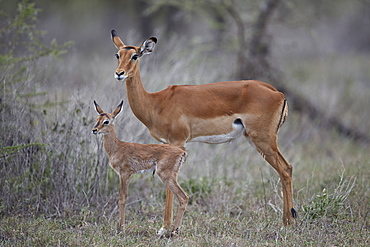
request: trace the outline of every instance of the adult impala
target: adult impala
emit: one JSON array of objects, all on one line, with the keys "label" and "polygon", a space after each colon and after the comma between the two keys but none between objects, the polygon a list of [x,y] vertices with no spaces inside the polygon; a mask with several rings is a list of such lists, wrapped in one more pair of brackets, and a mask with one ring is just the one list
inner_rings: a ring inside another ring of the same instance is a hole
[{"label": "adult impala", "polygon": [[[159,92],[149,93],[145,90],[141,80],[140,73],[139,61],[142,56],[151,53],[155,47],[158,38],[152,37],[146,40],[138,47],[125,45],[117,34],[113,29],[111,33],[112,40],[118,51],[116,55],[118,66],[115,72],[115,78],[119,81],[126,80],[127,95],[130,106],[134,114],[149,130],[151,135],[159,141],[182,147],[188,142],[221,143],[228,142],[240,136],[244,136],[252,142],[258,151],[277,172],[281,179],[283,195],[283,225],[293,224],[297,213],[293,207],[292,184],[292,166],[288,163],[279,150],[277,144],[277,134],[288,114],[287,102],[283,94],[267,83],[254,80],[220,82],[201,85],[180,85],[170,86]],[[165,213],[164,227],[170,227],[172,220],[172,213],[173,195],[167,187],[166,205],[169,205]]]}]

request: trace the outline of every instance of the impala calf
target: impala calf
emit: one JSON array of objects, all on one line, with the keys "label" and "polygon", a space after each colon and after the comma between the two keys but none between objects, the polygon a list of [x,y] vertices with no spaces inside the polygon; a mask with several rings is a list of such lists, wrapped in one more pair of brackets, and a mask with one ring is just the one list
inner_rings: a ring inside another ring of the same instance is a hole
[{"label": "impala calf", "polygon": [[[152,53],[157,42],[157,38],[153,37],[147,39],[139,46],[128,46],[123,43],[116,31],[112,30],[111,34],[112,40],[118,51],[116,55],[118,63],[114,76],[119,81],[125,81],[128,100],[133,113],[148,129],[151,135],[159,141],[181,147],[190,142],[219,143],[228,142],[240,136],[244,136],[253,143],[257,150],[265,159],[279,174],[282,186],[283,198],[283,225],[294,224],[294,219],[297,215],[293,205],[292,167],[281,153],[277,145],[277,134],[288,114],[288,104],[283,94],[267,83],[255,80],[229,81],[212,83],[200,85],[175,85],[158,92],[150,93],[145,90],[141,79],[139,61],[142,56]],[[165,220],[165,225],[171,225],[172,219],[172,199],[171,190],[167,189]]]},{"label": "impala calf", "polygon": [[121,112],[123,101],[118,106],[112,113],[105,113],[99,105],[94,101],[95,108],[99,115],[96,120],[96,124],[92,130],[93,134],[103,134],[103,142],[105,150],[108,155],[110,165],[120,177],[119,203],[119,213],[118,230],[122,231],[124,227],[125,215],[125,208],[128,191],[129,180],[130,176],[136,173],[147,171],[151,171],[157,174],[162,181],[178,199],[179,205],[176,218],[171,232],[169,232],[163,227],[158,231],[158,235],[171,235],[177,232],[182,220],[186,207],[188,201],[188,197],[177,181],[179,171],[187,156],[186,150],[182,148],[166,144],[142,144],[122,142],[117,138],[114,123],[115,118]]}]

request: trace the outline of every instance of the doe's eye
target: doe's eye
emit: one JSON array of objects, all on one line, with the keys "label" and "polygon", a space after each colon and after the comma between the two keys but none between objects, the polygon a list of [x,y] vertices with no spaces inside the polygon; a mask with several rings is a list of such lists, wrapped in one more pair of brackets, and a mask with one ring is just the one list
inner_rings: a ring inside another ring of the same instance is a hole
[{"label": "doe's eye", "polygon": [[137,60],[139,56],[136,54],[135,54],[130,58],[133,60]]},{"label": "doe's eye", "polygon": [[104,122],[103,120],[103,125],[108,125],[109,124],[109,120],[105,120]]},{"label": "doe's eye", "polygon": [[119,59],[119,54],[115,54],[116,59]]}]

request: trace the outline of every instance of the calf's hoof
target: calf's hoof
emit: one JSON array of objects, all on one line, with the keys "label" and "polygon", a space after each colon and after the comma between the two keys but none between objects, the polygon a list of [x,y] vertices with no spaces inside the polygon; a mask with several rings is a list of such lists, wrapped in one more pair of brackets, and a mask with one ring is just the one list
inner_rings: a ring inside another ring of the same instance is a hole
[{"label": "calf's hoof", "polygon": [[164,227],[163,227],[158,230],[157,235],[160,238],[172,238],[178,236],[179,232],[178,234],[178,229],[171,231],[168,230]]}]

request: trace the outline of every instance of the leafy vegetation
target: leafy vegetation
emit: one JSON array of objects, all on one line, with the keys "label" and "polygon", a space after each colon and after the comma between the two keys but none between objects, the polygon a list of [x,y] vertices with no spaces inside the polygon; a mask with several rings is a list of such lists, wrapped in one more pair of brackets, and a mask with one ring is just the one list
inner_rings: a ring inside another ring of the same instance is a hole
[{"label": "leafy vegetation", "polygon": [[340,182],[336,188],[333,193],[328,194],[328,193],[325,187],[321,193],[315,196],[309,205],[303,205],[303,212],[305,213],[305,217],[309,220],[313,220],[318,219],[324,217],[334,219],[340,217],[342,212],[345,212],[345,202],[347,199],[354,186],[355,180],[347,182],[347,186],[345,186],[346,182],[344,182],[342,177]]}]

